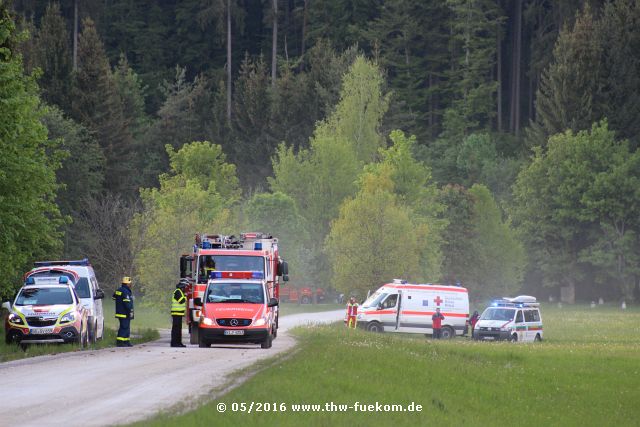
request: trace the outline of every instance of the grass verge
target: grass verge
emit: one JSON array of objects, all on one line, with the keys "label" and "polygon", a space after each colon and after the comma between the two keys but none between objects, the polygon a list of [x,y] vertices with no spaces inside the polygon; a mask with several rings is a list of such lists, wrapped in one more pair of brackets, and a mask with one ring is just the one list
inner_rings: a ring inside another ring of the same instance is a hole
[{"label": "grass verge", "polygon": [[[350,331],[339,325],[298,329],[294,331],[299,341],[299,350],[292,358],[277,362],[219,399],[208,403],[196,410],[179,416],[163,415],[142,424],[157,426],[255,425],[259,426],[340,425],[388,426],[398,425],[636,425],[640,415],[640,312],[636,307],[624,312],[613,307],[586,308],[582,306],[565,308],[543,307],[546,341],[537,344],[483,343],[460,338],[449,341],[431,341],[419,336],[377,335],[360,331]],[[356,403],[390,405],[422,404],[420,412],[364,412],[352,409]],[[233,408],[245,403],[248,411],[250,403],[269,403],[270,411],[234,412]],[[293,404],[320,405],[316,411],[293,412]],[[352,406],[346,410],[329,412],[331,404]],[[220,403],[226,404],[226,412],[217,411]]]}]

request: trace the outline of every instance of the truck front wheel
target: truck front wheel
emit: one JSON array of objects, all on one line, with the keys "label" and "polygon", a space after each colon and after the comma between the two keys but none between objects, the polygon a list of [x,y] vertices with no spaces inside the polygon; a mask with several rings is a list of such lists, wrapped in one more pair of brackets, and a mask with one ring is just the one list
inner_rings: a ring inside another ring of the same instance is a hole
[{"label": "truck front wheel", "polygon": [[[200,336],[198,342],[199,348],[210,348],[211,344],[211,343],[205,340],[204,337]],[[193,337],[193,333],[191,336]]]},{"label": "truck front wheel", "polygon": [[272,336],[270,333],[264,340],[261,344],[261,348],[264,349],[268,349],[272,347]]},{"label": "truck front wheel", "polygon": [[190,344],[199,344],[199,339],[198,328],[196,324],[192,323],[190,327]]},{"label": "truck front wheel", "polygon": [[367,325],[366,330],[370,332],[381,333],[384,331],[383,326],[379,323],[374,321],[372,322],[371,322]]}]

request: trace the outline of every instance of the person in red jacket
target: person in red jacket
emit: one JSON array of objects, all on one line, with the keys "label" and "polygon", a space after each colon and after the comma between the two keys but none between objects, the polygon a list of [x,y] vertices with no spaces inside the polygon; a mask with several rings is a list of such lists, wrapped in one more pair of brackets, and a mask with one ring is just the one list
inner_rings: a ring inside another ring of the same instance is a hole
[{"label": "person in red jacket", "polygon": [[356,298],[352,296],[349,301],[347,305],[347,326],[350,328],[356,328],[357,314],[358,308],[358,304],[355,299]]},{"label": "person in red jacket", "polygon": [[442,320],[446,319],[440,311],[440,308],[436,308],[436,312],[432,315],[432,331],[433,329],[432,338],[435,339],[440,339],[441,335]]},{"label": "person in red jacket", "polygon": [[475,337],[474,336],[474,330],[475,326],[478,321],[480,316],[479,317],[478,311],[474,311],[474,312],[469,321],[471,329],[471,338]]}]

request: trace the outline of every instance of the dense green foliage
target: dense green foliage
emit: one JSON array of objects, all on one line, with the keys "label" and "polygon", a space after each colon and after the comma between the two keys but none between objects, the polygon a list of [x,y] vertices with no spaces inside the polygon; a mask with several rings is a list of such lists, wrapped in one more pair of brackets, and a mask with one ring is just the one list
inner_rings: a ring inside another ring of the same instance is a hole
[{"label": "dense green foliage", "polygon": [[[20,121],[28,114],[35,134],[26,148],[2,157],[22,172],[28,170],[10,156],[23,156],[43,168],[0,191],[0,198],[19,194],[19,200],[2,206],[9,216],[0,225],[8,231],[2,256],[14,289],[19,272],[36,258],[57,256],[62,245],[64,257],[90,256],[109,289],[121,274],[137,275],[150,294],[175,280],[176,255],[189,247],[195,231],[237,231],[236,226],[265,230],[279,236],[294,279],[314,285],[366,290],[398,275],[422,281],[462,282],[478,297],[522,290],[543,298],[577,282],[577,298],[640,298],[640,260],[637,256],[638,193],[633,189],[640,106],[640,4],[636,1],[459,0],[411,2],[406,0],[268,1],[82,1],[76,18],[72,2],[14,1],[1,3],[8,29],[13,21],[32,35],[19,40],[7,33],[8,84],[1,87],[3,106],[30,94],[2,118],[3,125],[25,131]],[[356,257],[345,254],[367,225],[364,211],[379,219],[378,234],[387,227],[409,236],[404,250],[390,239],[377,248],[370,236]],[[595,139],[592,155],[555,157],[575,139]],[[375,280],[362,270],[377,250],[386,253]],[[27,71],[39,76],[39,96],[52,108],[39,106],[34,79],[23,76],[18,52]],[[586,165],[584,173],[560,173],[561,160]],[[581,134],[606,119],[608,131]],[[574,186],[578,175],[591,185]],[[69,156],[64,160],[56,154],[58,146]],[[33,178],[39,185],[22,190]]]},{"label": "dense green foliage", "polygon": [[24,74],[21,57],[16,51],[17,37],[14,24],[4,4],[0,1],[0,240],[0,276],[4,278],[0,284],[0,295],[9,296],[13,289],[12,283],[16,282],[34,259],[49,254],[54,254],[60,250],[62,233],[59,228],[64,222],[55,200],[59,186],[56,182],[55,172],[60,166],[62,155],[59,149],[59,140],[47,140],[47,128],[39,121],[45,111],[40,101],[35,78]]}]

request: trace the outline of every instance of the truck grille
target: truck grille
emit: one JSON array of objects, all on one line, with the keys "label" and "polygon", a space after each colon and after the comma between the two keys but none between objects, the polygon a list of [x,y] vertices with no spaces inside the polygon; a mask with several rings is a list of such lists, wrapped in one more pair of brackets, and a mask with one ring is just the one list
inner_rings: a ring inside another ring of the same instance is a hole
[{"label": "truck grille", "polygon": [[26,319],[29,326],[37,327],[41,327],[52,326],[56,323],[57,319],[47,319],[36,317],[27,317]]},{"label": "truck grille", "polygon": [[492,331],[499,332],[500,330],[500,328],[498,327],[482,327],[481,326],[480,331]]},{"label": "truck grille", "polygon": [[216,319],[218,324],[218,325],[228,327],[236,327],[249,326],[253,320],[249,319],[227,318],[221,318],[223,319]]}]

